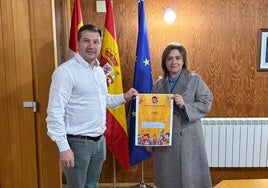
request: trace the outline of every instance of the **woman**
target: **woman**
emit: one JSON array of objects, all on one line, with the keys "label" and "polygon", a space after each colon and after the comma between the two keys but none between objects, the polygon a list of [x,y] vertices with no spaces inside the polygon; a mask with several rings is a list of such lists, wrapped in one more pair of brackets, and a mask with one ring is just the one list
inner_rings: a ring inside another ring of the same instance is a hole
[{"label": "woman", "polygon": [[164,147],[153,147],[154,184],[159,188],[211,188],[212,186],[209,168],[206,153],[202,129],[201,120],[210,110],[213,99],[213,95],[209,88],[199,75],[188,70],[187,53],[185,48],[181,44],[175,43],[170,43],[163,52],[161,62],[163,73],[163,78],[159,79],[153,86],[152,93],[160,93],[173,94],[174,104],[173,119],[172,146]]}]

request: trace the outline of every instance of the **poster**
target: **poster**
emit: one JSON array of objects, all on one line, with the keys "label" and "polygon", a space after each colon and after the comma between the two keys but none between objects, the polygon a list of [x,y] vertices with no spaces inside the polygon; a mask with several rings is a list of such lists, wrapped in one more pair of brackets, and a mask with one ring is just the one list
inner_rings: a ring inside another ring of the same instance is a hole
[{"label": "poster", "polygon": [[135,141],[135,145],[140,146],[172,146],[172,132],[173,110],[173,99],[171,98],[172,94],[139,94],[136,98],[136,128]]}]

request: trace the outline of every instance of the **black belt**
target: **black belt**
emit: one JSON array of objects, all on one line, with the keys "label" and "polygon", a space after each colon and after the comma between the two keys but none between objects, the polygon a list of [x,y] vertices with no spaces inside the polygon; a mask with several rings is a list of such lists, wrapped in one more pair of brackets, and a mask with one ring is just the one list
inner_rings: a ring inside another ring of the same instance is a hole
[{"label": "black belt", "polygon": [[88,136],[76,135],[67,134],[67,137],[73,138],[77,138],[90,140],[97,141],[102,137],[102,135],[95,137]]}]

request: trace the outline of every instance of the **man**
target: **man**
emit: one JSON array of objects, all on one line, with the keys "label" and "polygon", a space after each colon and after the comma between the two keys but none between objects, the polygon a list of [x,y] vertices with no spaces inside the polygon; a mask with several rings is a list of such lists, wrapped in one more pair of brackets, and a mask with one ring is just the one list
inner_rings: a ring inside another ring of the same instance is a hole
[{"label": "man", "polygon": [[58,146],[60,158],[67,181],[68,188],[93,188],[97,187],[101,171],[106,155],[106,147],[105,138],[103,134],[106,128],[106,107],[113,108],[129,101],[139,93],[133,87],[124,94],[116,95],[112,95],[108,94],[106,82],[106,77],[103,70],[99,65],[97,58],[101,50],[102,36],[102,31],[97,27],[93,25],[83,25],[78,32],[78,53],[71,59],[59,66],[54,72],[52,78],[52,82],[50,87],[49,100],[47,111],[48,115],[46,119],[47,123],[48,135]]}]

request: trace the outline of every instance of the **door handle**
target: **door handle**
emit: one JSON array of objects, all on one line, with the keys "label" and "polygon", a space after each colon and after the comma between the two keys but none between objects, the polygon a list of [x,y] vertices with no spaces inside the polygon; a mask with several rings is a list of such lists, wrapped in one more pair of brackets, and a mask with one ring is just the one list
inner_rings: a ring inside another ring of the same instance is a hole
[{"label": "door handle", "polygon": [[33,108],[33,112],[36,112],[37,110],[37,105],[35,101],[24,101],[23,103],[23,107],[28,108]]}]

